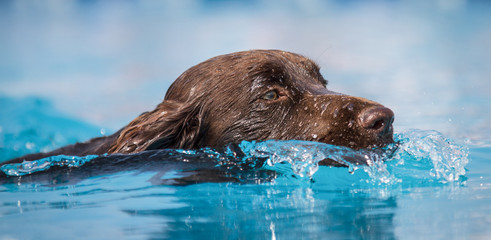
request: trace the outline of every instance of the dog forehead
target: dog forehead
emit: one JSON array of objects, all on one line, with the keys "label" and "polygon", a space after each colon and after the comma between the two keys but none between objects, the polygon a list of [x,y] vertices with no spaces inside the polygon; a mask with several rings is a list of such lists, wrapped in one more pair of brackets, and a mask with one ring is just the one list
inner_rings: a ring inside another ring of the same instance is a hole
[{"label": "dog forehead", "polygon": [[223,91],[233,87],[239,89],[248,87],[260,78],[270,81],[287,80],[292,80],[286,84],[295,84],[299,79],[315,84],[320,84],[325,85],[325,81],[319,73],[319,67],[310,59],[294,53],[278,50],[248,50],[250,51],[237,52],[214,57],[192,67],[183,73],[171,86],[167,91],[165,99],[184,100],[192,96],[196,89],[200,89],[208,92]]},{"label": "dog forehead", "polygon": [[276,51],[272,52],[267,52],[259,55],[264,57],[257,58],[253,61],[244,61],[248,65],[237,71],[240,72],[247,68],[246,77],[252,82],[254,86],[258,86],[262,84],[269,83],[284,85],[290,85],[293,87],[296,85],[309,85],[325,87],[327,83],[319,72],[320,69],[316,63],[309,59],[300,55],[281,51]]}]

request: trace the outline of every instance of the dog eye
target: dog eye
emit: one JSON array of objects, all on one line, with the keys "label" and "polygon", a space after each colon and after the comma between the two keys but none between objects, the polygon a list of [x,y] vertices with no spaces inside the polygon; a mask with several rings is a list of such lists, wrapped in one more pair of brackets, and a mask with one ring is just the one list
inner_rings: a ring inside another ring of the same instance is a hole
[{"label": "dog eye", "polygon": [[277,91],[275,90],[273,90],[268,92],[262,96],[262,99],[267,100],[275,100],[279,98],[279,95]]}]

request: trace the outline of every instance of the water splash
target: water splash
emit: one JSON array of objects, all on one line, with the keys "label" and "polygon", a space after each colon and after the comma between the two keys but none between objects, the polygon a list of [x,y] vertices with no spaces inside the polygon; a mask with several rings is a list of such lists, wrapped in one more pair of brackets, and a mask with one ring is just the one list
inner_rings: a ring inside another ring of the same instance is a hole
[{"label": "water splash", "polygon": [[[468,148],[460,145],[456,143],[451,139],[444,137],[440,132],[429,130],[425,131],[412,129],[395,135],[399,142],[398,150],[391,159],[392,162],[388,162],[391,171],[396,175],[401,175],[404,177],[418,178],[422,180],[437,181],[442,183],[459,181],[461,177],[465,175],[466,171],[465,167],[469,161],[468,156],[469,152]],[[408,174],[403,171],[410,171],[410,176],[403,176]]]},{"label": "water splash", "polygon": [[349,148],[331,145],[317,142],[301,141],[294,140],[286,141],[269,140],[262,142],[242,142],[239,146],[249,159],[252,157],[266,159],[267,166],[272,167],[279,164],[286,163],[290,164],[292,172],[300,177],[307,177],[311,178],[318,169],[321,161],[328,159],[341,166],[347,166],[350,172],[356,171],[360,164],[366,161],[366,151],[355,151]]},{"label": "water splash", "polygon": [[340,165],[348,167],[348,173],[354,173],[359,170],[367,174],[368,178],[361,178],[360,181],[374,185],[415,184],[444,183],[461,181],[466,172],[465,166],[469,163],[468,148],[455,143],[452,139],[447,138],[437,131],[413,130],[395,134],[395,143],[382,149],[371,150],[360,150],[356,151],[349,148],[315,142],[297,141],[277,141],[273,140],[261,142],[242,142],[239,146],[245,154],[244,159],[259,158],[266,159],[266,166],[277,171],[282,171],[286,168],[282,165],[287,162],[291,168],[285,169],[302,178],[312,178],[319,168],[319,162],[329,159]]},{"label": "water splash", "polygon": [[60,155],[58,156],[53,156],[33,161],[25,161],[21,163],[10,164],[6,164],[0,167],[0,170],[4,172],[7,176],[21,176],[33,173],[47,170],[54,166],[67,167],[79,167],[93,159],[99,156],[97,155],[88,155],[83,157],[71,156]]},{"label": "water splash", "polygon": [[[395,144],[390,145],[383,149],[356,151],[346,147],[335,146],[318,142],[298,141],[282,141],[272,140],[260,142],[249,142],[245,141],[236,146],[229,146],[223,153],[209,148],[197,150],[164,150],[153,152],[151,156],[158,161],[172,157],[183,163],[191,163],[204,160],[216,163],[215,167],[227,171],[229,175],[239,174],[260,169],[272,170],[284,176],[293,175],[303,179],[312,179],[319,168],[319,164],[328,159],[332,165],[344,166],[348,168],[331,168],[338,172],[341,171],[349,175],[360,172],[366,175],[356,180],[373,185],[391,185],[403,183],[418,184],[455,182],[460,180],[466,173],[465,167],[468,162],[468,149],[457,144],[452,140],[435,131],[409,130],[395,135]],[[67,167],[80,167],[99,156],[94,155],[82,157],[64,156],[55,156],[35,161],[3,165],[0,170],[9,176],[21,176],[35,172],[44,171],[54,166]],[[127,161],[147,159],[145,154],[136,154],[134,155],[119,155]],[[329,175],[329,181],[336,180]],[[258,179],[258,183],[263,182]]]}]

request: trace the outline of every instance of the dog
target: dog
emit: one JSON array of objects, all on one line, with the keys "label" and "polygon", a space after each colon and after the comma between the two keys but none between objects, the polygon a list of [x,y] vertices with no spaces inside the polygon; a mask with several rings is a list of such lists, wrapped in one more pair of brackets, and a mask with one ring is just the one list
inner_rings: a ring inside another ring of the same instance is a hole
[{"label": "dog", "polygon": [[285,140],[297,140],[314,141],[357,149],[381,147],[393,142],[393,125],[394,115],[391,110],[378,103],[363,98],[350,96],[327,90],[327,82],[320,73],[319,68],[312,60],[294,53],[278,50],[250,50],[223,55],[212,58],[190,68],[177,78],[169,88],[163,101],[153,110],[142,114],[120,130],[109,136],[95,138],[88,141],[63,147],[47,153],[36,153],[17,158],[4,163],[15,163],[34,160],[56,155],[64,155],[77,156],[109,154],[129,154],[158,149],[198,149],[206,147],[219,149],[230,144],[237,144],[242,141]]}]

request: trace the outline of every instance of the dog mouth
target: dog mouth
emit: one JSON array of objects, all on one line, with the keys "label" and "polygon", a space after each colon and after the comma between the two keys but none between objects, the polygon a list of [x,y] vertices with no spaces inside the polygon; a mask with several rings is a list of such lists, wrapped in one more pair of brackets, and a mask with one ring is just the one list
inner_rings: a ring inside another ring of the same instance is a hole
[{"label": "dog mouth", "polygon": [[348,167],[351,165],[359,166],[360,165],[369,165],[369,158],[367,158],[363,155],[358,155],[360,156],[343,156],[342,158],[344,161],[335,160],[330,158],[328,158],[321,160],[318,164],[321,166],[343,167]]},{"label": "dog mouth", "polygon": [[353,155],[345,156],[340,156],[342,160],[337,160],[329,158],[324,159],[319,162],[320,167],[321,166],[346,167],[349,167],[353,165],[357,166],[370,165],[373,161],[377,161],[381,160],[384,161],[391,158],[399,147],[399,142],[395,142],[392,138],[384,142],[372,145],[366,148],[357,149],[353,149],[354,153]]},{"label": "dog mouth", "polygon": [[354,137],[350,136],[345,138],[344,137],[334,138],[327,136],[322,137],[318,139],[313,139],[310,141],[315,141],[333,145],[338,146],[346,147],[350,148],[354,150],[358,150],[367,149],[367,150],[381,148],[394,143],[393,134],[391,131],[390,134],[385,135],[385,136],[374,139],[369,137],[361,136]]},{"label": "dog mouth", "polygon": [[[390,156],[394,149],[397,149],[397,143],[394,142],[393,134],[391,125],[388,132],[382,136],[355,136],[347,134],[346,137],[333,138],[333,134],[327,135],[313,141],[316,141],[337,146],[346,147],[353,150],[355,154],[348,156],[342,156],[342,160],[338,160],[327,158],[319,162],[319,165],[323,166],[344,167],[348,167],[351,165],[369,165],[371,158],[367,155],[385,155]],[[393,145],[396,147],[389,147]]]},{"label": "dog mouth", "polygon": [[317,163],[321,166],[325,166],[342,167],[349,167],[349,165],[348,164],[339,162],[329,158],[327,158]]}]

